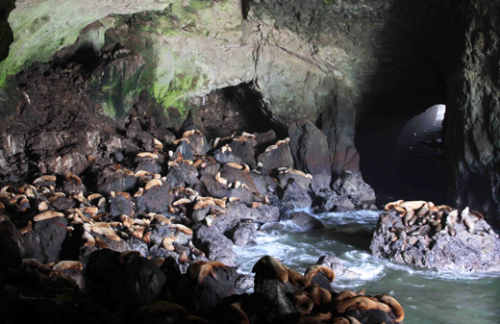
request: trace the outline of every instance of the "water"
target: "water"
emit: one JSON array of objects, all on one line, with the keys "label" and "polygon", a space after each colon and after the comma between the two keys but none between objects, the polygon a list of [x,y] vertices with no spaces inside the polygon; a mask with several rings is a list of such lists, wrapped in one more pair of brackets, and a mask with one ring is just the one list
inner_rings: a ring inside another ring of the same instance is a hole
[{"label": "water", "polygon": [[370,211],[357,211],[353,212],[329,213],[314,215],[324,223],[326,229],[308,233],[296,233],[292,224],[285,222],[286,230],[275,230],[268,232],[259,232],[257,236],[257,246],[249,247],[233,247],[237,255],[235,262],[240,267],[239,273],[251,273],[252,266],[264,255],[271,255],[287,266],[303,273],[308,266],[315,263],[321,255],[332,252],[343,260],[346,267],[360,274],[360,279],[350,280],[343,278],[335,278],[333,285],[335,291],[366,289],[367,294],[375,294],[388,293],[395,297],[403,307],[406,315],[404,322],[409,324],[414,323],[460,323],[475,324],[500,323],[500,273],[480,274],[445,272],[419,269],[404,265],[399,265],[372,257],[369,250],[371,240],[380,212]]}]

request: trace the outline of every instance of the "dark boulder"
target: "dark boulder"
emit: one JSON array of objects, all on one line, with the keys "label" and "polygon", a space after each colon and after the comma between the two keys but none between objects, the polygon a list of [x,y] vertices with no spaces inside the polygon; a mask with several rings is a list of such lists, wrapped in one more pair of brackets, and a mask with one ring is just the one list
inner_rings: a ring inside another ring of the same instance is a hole
[{"label": "dark boulder", "polygon": [[275,149],[260,154],[257,159],[262,165],[263,168],[270,172],[274,171],[280,167],[294,168],[294,160],[291,153],[289,144],[287,143],[279,146]]},{"label": "dark boulder", "polygon": [[151,187],[146,193],[141,196],[137,198],[137,210],[141,212],[145,211],[158,213],[167,212],[169,207],[173,201],[174,197],[171,188],[168,184],[163,183],[163,185],[159,185]]},{"label": "dark boulder", "polygon": [[290,219],[295,226],[296,226],[297,230],[301,232],[305,232],[317,230],[324,229],[324,226],[321,221],[305,212],[295,212],[291,214],[290,215]]},{"label": "dark boulder", "polygon": [[195,226],[194,244],[207,254],[206,256],[211,260],[219,261],[229,266],[233,266],[233,261],[235,254],[232,248],[233,242],[222,234],[218,229],[214,226],[209,227],[205,225],[200,224],[197,226]]},{"label": "dark boulder", "polygon": [[89,286],[89,290],[96,300],[111,309],[119,305],[128,305],[141,306],[149,304],[159,296],[163,286],[167,279],[164,273],[151,261],[145,258],[132,254],[124,257],[124,254],[105,249],[104,250],[96,251],[90,255],[86,270],[86,274]]},{"label": "dark boulder", "polygon": [[62,249],[62,244],[66,238],[67,226],[67,221],[65,217],[55,217],[48,219],[42,220],[34,223],[32,231],[27,233],[25,237],[26,242],[31,245],[34,251],[34,258],[38,261],[44,263],[56,262],[59,258],[59,255]]},{"label": "dark boulder", "polygon": [[97,178],[97,192],[102,194],[107,195],[112,191],[117,192],[122,191],[124,192],[133,190],[135,187],[137,182],[137,178],[132,175],[128,176],[119,170],[115,171],[110,168],[106,168],[100,172]]},{"label": "dark boulder", "polygon": [[344,171],[340,176],[333,184],[333,189],[342,195],[346,196],[350,199],[355,199],[361,201],[375,201],[376,198],[374,190],[358,176],[353,173],[349,171]]}]

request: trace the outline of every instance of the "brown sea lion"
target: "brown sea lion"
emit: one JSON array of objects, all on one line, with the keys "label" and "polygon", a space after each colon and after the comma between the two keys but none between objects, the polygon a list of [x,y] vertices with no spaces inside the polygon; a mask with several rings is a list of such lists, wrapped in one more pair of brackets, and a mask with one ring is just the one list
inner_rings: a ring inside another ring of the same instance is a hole
[{"label": "brown sea lion", "polygon": [[371,298],[367,298],[367,296],[356,296],[358,297],[351,298],[335,304],[335,309],[337,313],[341,314],[345,313],[348,309],[361,310],[376,309],[384,311],[388,313],[392,310],[388,305],[378,302],[373,301]]},{"label": "brown sea lion", "polygon": [[188,268],[186,273],[191,280],[196,280],[197,284],[201,284],[208,275],[211,275],[217,282],[218,280],[216,270],[223,268],[228,274],[231,270],[224,264],[220,262],[215,261],[207,262],[203,261],[199,261],[191,264]]},{"label": "brown sea lion", "polygon": [[400,322],[404,319],[405,315],[404,311],[401,305],[392,296],[385,294],[381,294],[383,295],[376,295],[375,297],[382,302],[388,305],[392,310],[396,317],[395,320],[396,322]]},{"label": "brown sea lion", "polygon": [[310,285],[311,283],[312,278],[319,272],[323,273],[327,278],[330,282],[333,282],[335,277],[334,273],[332,269],[326,266],[322,265],[314,265],[307,268],[305,273],[304,275],[306,279],[307,284]]},{"label": "brown sea lion", "polygon": [[274,258],[270,256],[266,255],[259,260],[254,266],[251,273],[265,273],[267,276],[275,278],[281,282],[285,284],[288,280],[288,273],[287,268]]},{"label": "brown sea lion", "polygon": [[302,306],[303,310],[299,313],[303,316],[304,315],[310,314],[310,313],[314,307],[314,302],[308,297],[308,293],[306,291],[298,290],[294,292],[293,297],[292,297],[295,309],[299,309],[299,306]]},{"label": "brown sea lion", "polygon": [[297,287],[297,284],[300,284],[301,287],[305,287],[307,285],[307,281],[303,275],[297,271],[293,269],[291,269],[287,267],[288,276],[288,280],[291,282],[294,287]]},{"label": "brown sea lion", "polygon": [[313,302],[315,306],[319,306],[330,303],[332,297],[331,293],[327,290],[321,287],[317,284],[313,284],[306,288],[309,297]]}]

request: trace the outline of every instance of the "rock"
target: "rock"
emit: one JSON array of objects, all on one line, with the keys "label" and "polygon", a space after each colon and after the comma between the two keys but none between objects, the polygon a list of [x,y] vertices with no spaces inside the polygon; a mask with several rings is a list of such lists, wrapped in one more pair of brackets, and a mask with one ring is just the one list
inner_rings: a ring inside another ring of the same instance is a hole
[{"label": "rock", "polygon": [[290,281],[283,283],[274,278],[267,278],[256,273],[255,278],[254,292],[259,295],[263,303],[269,306],[269,308],[265,314],[259,314],[264,323],[278,323],[280,319],[286,315],[297,312],[288,296],[293,293],[295,289]]},{"label": "rock", "polygon": [[312,200],[308,193],[306,189],[301,186],[291,179],[290,179],[283,192],[281,196],[281,202],[283,206],[290,209],[311,207],[312,203]]},{"label": "rock", "polygon": [[348,269],[342,264],[342,260],[333,254],[324,255],[319,258],[316,264],[324,265],[330,268],[334,271],[335,277],[339,277],[349,279],[358,279],[361,275],[353,271]]},{"label": "rock", "polygon": [[278,222],[280,218],[280,210],[278,207],[270,205],[263,204],[257,208],[253,209],[250,210],[250,216],[254,223],[258,223],[260,224],[265,223],[269,223]]},{"label": "rock", "polygon": [[23,238],[22,234],[18,231],[14,224],[7,220],[0,222],[0,269],[5,268],[20,269],[22,264],[22,258],[23,258],[19,244],[23,245]]},{"label": "rock", "polygon": [[238,181],[243,185],[244,184],[250,188],[250,192],[257,192],[257,190],[251,176],[241,170],[228,166],[229,165],[224,165],[221,169],[221,177],[225,179],[230,183],[234,184],[237,180]]},{"label": "rock", "polygon": [[240,274],[237,278],[235,284],[235,289],[246,290],[250,289],[254,287],[254,277],[251,275],[244,275]]},{"label": "rock", "polygon": [[231,194],[230,193],[226,186],[222,184],[217,181],[211,176],[207,174],[203,171],[200,180],[202,184],[202,190],[201,194],[204,196],[212,197],[217,198],[222,198],[227,197]]},{"label": "rock", "polygon": [[262,170],[260,171],[255,170],[249,173],[257,190],[260,194],[264,195],[267,193],[275,193],[278,188],[278,185],[275,180],[271,177],[269,175],[264,169],[260,169]]},{"label": "rock", "polygon": [[261,153],[257,158],[258,162],[262,163],[264,169],[270,172],[274,171],[280,167],[294,168],[294,160],[291,153],[289,144],[287,143],[279,146],[276,149]]},{"label": "rock", "polygon": [[218,302],[225,297],[233,295],[236,293],[234,289],[236,279],[239,275],[232,269],[228,269],[219,268],[214,269],[216,278],[214,278],[210,275],[206,276],[203,281],[199,284],[189,278],[188,274],[178,281],[173,291],[176,300],[186,307],[191,314],[206,318],[210,318],[213,311]]},{"label": "rock", "polygon": [[137,198],[137,210],[143,212],[145,211],[159,213],[168,212],[168,208],[172,203],[174,198],[172,193],[171,188],[167,183],[163,183],[163,185],[159,185],[151,187],[146,193],[141,196]]},{"label": "rock", "polygon": [[199,224],[197,227],[195,224],[195,229],[194,242],[195,246],[199,248],[206,253],[209,259],[221,262],[228,266],[233,266],[233,258],[235,257],[235,253],[232,249],[233,244],[232,241],[219,232],[216,226],[209,227],[205,225]]},{"label": "rock", "polygon": [[31,245],[34,251],[34,258],[41,263],[49,263],[59,260],[59,255],[62,249],[62,244],[66,238],[67,226],[67,221],[65,217],[55,217],[53,218],[47,219],[40,221],[34,223],[32,231],[27,233],[25,237],[26,242]]},{"label": "rock", "polygon": [[134,213],[134,206],[132,200],[127,199],[124,194],[116,194],[115,198],[114,198],[110,196],[108,200],[109,206],[109,213],[110,217],[115,217],[123,215],[128,215],[126,216],[132,217]]},{"label": "rock", "polygon": [[485,221],[480,220],[475,223],[475,229],[473,233],[469,233],[463,223],[455,223],[454,228],[456,232],[455,236],[450,235],[448,231],[434,231],[430,225],[415,225],[407,227],[403,225],[402,218],[393,211],[381,213],[370,247],[373,255],[379,258],[386,258],[393,262],[412,265],[423,268],[458,271],[477,272],[500,271],[500,240],[495,233],[488,234],[490,227]]},{"label": "rock", "polygon": [[375,193],[372,188],[361,179],[357,176],[350,172],[343,172],[339,178],[335,181],[333,185],[333,189],[339,193],[346,196],[350,199],[356,199],[362,202],[367,201],[372,201],[376,200]]},{"label": "rock", "polygon": [[178,163],[179,167],[172,167],[166,177],[168,183],[173,187],[189,187],[193,188],[201,183],[198,177],[198,173],[196,169],[192,166],[185,163]]},{"label": "rock", "polygon": [[220,164],[232,162],[240,164],[243,164],[243,162],[239,156],[228,151],[223,152],[219,149],[213,153],[213,156],[217,162],[222,163]]},{"label": "rock", "polygon": [[307,232],[317,230],[324,229],[324,226],[321,221],[305,212],[295,212],[290,215],[290,219],[295,226],[297,226],[299,231],[302,232]]},{"label": "rock", "polygon": [[288,183],[289,179],[292,179],[303,188],[309,188],[309,187],[311,183],[311,179],[305,177],[301,175],[289,172],[285,172],[287,173],[280,173],[277,178],[279,185],[283,188],[285,188]]},{"label": "rock", "polygon": [[232,150],[232,153],[236,155],[240,158],[242,162],[248,165],[252,170],[256,168],[257,164],[254,157],[254,151],[249,141],[235,141],[233,140],[230,144],[229,142],[229,146]]},{"label": "rock", "polygon": [[315,212],[321,213],[322,212],[338,212],[351,210],[355,210],[355,205],[345,196],[337,194],[335,191],[330,190],[321,190],[320,192],[316,192],[316,196],[314,199],[314,206]]},{"label": "rock", "polygon": [[149,252],[148,245],[142,240],[135,237],[131,236],[127,241],[128,246],[130,251],[136,251],[140,252],[142,257],[149,257]]},{"label": "rock", "polygon": [[121,172],[117,172],[109,168],[105,168],[104,170],[100,172],[97,178],[97,192],[107,196],[111,191],[117,192],[121,191],[125,192],[128,191],[132,191],[135,187],[137,182],[137,178],[133,176],[128,176]]},{"label": "rock", "polygon": [[90,256],[86,270],[86,274],[89,285],[89,289],[96,300],[101,302],[111,309],[119,305],[132,305],[142,306],[150,303],[159,296],[162,288],[166,281],[166,276],[153,262],[145,258],[133,256],[120,260],[120,253],[109,250],[94,251]]},{"label": "rock", "polygon": [[58,211],[62,211],[73,208],[76,206],[76,202],[72,199],[64,197],[60,196],[62,197],[58,197],[53,201],[50,204],[54,209]]},{"label": "rock", "polygon": [[256,232],[255,226],[252,221],[251,223],[244,222],[240,222],[239,224],[232,229],[226,234],[234,243],[234,244],[238,246],[255,245]]},{"label": "rock", "polygon": [[288,131],[290,138],[290,150],[295,162],[295,168],[311,174],[314,176],[321,174],[326,175],[331,177],[331,170],[330,153],[326,136],[311,122],[307,121],[291,123]]},{"label": "rock", "polygon": [[160,174],[162,170],[161,166],[157,163],[153,161],[143,161],[139,163],[138,163],[135,169],[135,173],[136,172],[141,170],[151,172],[155,174]]}]

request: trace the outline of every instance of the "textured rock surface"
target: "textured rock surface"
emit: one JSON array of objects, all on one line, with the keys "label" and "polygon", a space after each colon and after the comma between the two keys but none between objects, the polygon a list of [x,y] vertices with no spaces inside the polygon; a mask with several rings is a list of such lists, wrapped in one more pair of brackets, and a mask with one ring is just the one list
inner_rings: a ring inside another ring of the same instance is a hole
[{"label": "textured rock surface", "polygon": [[435,233],[424,229],[430,225],[405,227],[401,217],[392,211],[381,214],[374,234],[370,248],[374,256],[381,258],[387,258],[393,262],[414,265],[418,267],[444,270],[467,271],[473,272],[500,271],[500,240],[496,234],[486,232],[490,227],[485,221],[481,220],[475,223],[475,230],[472,234],[468,232],[466,226],[460,223],[455,224],[456,236],[451,236],[448,231]]},{"label": "textured rock surface", "polygon": [[446,139],[450,144],[450,157],[454,164],[453,175],[454,179],[453,190],[457,205],[461,207],[470,206],[475,209],[485,211],[492,221],[495,215],[497,223],[500,212],[500,112],[500,72],[499,68],[500,52],[500,32],[498,28],[499,22],[500,3],[480,0],[464,3],[463,9],[465,17],[465,38],[460,40],[461,49],[460,56],[456,58],[459,62],[448,80],[448,94],[446,130]]}]

